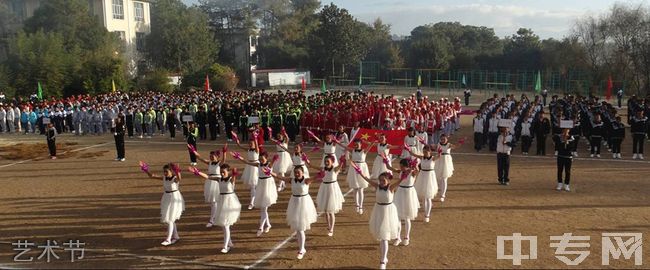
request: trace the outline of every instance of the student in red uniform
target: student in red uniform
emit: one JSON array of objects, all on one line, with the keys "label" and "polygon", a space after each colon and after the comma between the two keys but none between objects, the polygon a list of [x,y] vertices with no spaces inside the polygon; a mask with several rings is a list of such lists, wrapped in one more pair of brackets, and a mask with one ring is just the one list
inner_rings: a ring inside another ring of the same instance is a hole
[{"label": "student in red uniform", "polygon": [[307,142],[311,141],[311,137],[308,135],[307,131],[308,129],[312,129],[312,115],[311,111],[307,111],[302,114],[300,121],[301,133],[301,139],[303,143],[307,143]]}]

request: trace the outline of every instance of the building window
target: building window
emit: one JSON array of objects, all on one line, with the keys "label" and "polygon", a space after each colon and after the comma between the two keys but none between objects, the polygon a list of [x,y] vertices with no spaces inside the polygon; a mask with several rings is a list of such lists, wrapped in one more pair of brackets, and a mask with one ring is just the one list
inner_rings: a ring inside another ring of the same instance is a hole
[{"label": "building window", "polygon": [[139,2],[134,2],[135,20],[135,21],[140,22],[144,22],[144,4]]},{"label": "building window", "polygon": [[112,4],[113,16],[114,19],[124,19],[124,11],[123,0],[112,0]]},{"label": "building window", "polygon": [[145,50],[145,33],[141,32],[136,32],[136,47],[137,51],[141,52]]}]

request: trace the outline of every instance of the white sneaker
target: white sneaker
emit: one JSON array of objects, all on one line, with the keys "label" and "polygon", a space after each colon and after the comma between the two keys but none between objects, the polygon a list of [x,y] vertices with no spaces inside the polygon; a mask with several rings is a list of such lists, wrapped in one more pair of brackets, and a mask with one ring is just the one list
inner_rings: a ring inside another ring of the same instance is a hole
[{"label": "white sneaker", "polygon": [[402,240],[401,239],[397,239],[396,241],[395,239],[394,246],[399,246],[401,244]]},{"label": "white sneaker", "polygon": [[602,156],[599,154],[597,154],[596,157],[599,158]]},{"label": "white sneaker", "polygon": [[568,192],[569,190],[570,192],[570,188],[569,185],[564,185],[564,190]]},{"label": "white sneaker", "polygon": [[556,190],[561,191],[563,186],[563,183],[558,183],[556,187]]},{"label": "white sneaker", "polygon": [[617,155],[618,159],[622,159],[622,157],[620,153],[617,153]]},{"label": "white sneaker", "polygon": [[638,157],[638,154],[634,153],[636,154],[633,154],[633,158],[635,161]]},{"label": "white sneaker", "polygon": [[215,225],[211,222],[210,222],[206,224],[206,228],[210,228],[214,226]]},{"label": "white sneaker", "polygon": [[171,241],[166,240],[162,242],[161,245],[166,246],[167,246],[171,245]]},{"label": "white sneaker", "polygon": [[576,152],[572,152],[572,154],[574,157],[578,157],[578,153]]},{"label": "white sneaker", "polygon": [[297,259],[301,260],[304,256],[306,252],[307,251],[302,251],[298,253],[297,258]]},{"label": "white sneaker", "polygon": [[594,156],[594,154],[590,154],[590,157],[593,158]]},{"label": "white sneaker", "polygon": [[229,252],[230,248],[231,247],[226,247],[228,248],[223,248],[221,251],[221,253],[225,254]]},{"label": "white sneaker", "polygon": [[430,218],[429,217],[425,217],[424,220],[425,223],[429,223],[430,222]]},{"label": "white sneaker", "polygon": [[555,151],[554,154],[554,156],[557,156],[558,155],[558,151]]},{"label": "white sneaker", "polygon": [[409,239],[405,239],[403,242],[404,247],[405,246],[408,246],[410,243]]},{"label": "white sneaker", "polygon": [[123,158],[118,161],[123,162],[127,159]]},{"label": "white sneaker", "polygon": [[612,156],[613,159],[617,159],[617,155],[615,152]]},{"label": "white sneaker", "polygon": [[644,158],[643,154],[639,154],[639,159],[644,160]]},{"label": "white sneaker", "polygon": [[359,214],[362,215],[364,211],[363,212],[363,208],[359,208]]}]

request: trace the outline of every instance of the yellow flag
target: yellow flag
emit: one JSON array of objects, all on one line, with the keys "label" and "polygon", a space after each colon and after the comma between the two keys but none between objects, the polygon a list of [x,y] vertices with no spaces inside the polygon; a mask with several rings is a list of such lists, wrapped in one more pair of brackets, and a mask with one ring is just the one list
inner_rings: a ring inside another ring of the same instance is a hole
[{"label": "yellow flag", "polygon": [[112,92],[116,92],[116,88],[114,80],[112,80]]}]

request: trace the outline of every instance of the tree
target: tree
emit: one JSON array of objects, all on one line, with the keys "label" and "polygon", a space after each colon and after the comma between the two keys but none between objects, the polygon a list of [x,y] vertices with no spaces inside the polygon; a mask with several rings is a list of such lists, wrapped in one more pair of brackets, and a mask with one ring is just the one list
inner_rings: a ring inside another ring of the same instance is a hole
[{"label": "tree", "polygon": [[183,73],[192,73],[203,69],[215,63],[218,50],[218,46],[209,27],[208,18],[205,13],[196,7],[187,7],[179,0],[160,0],[152,3],[152,13],[151,33],[148,37],[146,43],[148,47],[149,57],[156,67]]},{"label": "tree", "polygon": [[142,78],[138,79],[138,87],[147,91],[155,91],[163,93],[170,93],[174,90],[174,86],[170,83],[169,72],[163,69],[155,69],[149,72]]},{"label": "tree", "polygon": [[450,53],[451,47],[452,45],[448,37],[444,35],[445,34],[437,30],[430,25],[425,26],[419,26],[411,31],[411,35],[405,42],[405,47],[408,48],[406,52],[408,56],[408,66],[412,68],[424,68],[445,69],[449,68],[449,64],[453,57]]},{"label": "tree", "polygon": [[504,59],[506,67],[513,69],[541,70],[541,42],[539,37],[530,29],[520,28],[517,33],[505,39],[504,44]]},{"label": "tree", "polygon": [[[355,20],[346,9],[340,9],[335,4],[325,5],[318,15],[320,24],[312,36],[310,43],[310,55],[312,59],[312,67],[317,74],[321,74],[332,75],[337,74],[336,70],[336,66],[342,67],[338,74],[345,75],[345,66],[356,65],[363,59],[367,52],[368,48],[368,37],[369,35],[368,26]],[[330,71],[327,67],[331,67]]]},{"label": "tree", "polygon": [[382,68],[392,68],[401,67],[404,65],[404,61],[400,54],[399,48],[396,43],[392,41],[390,33],[390,25],[384,24],[379,17],[370,26],[370,34],[368,44],[369,44],[368,53],[365,58],[365,60],[372,61],[378,61]]}]

